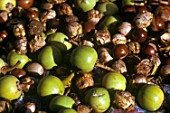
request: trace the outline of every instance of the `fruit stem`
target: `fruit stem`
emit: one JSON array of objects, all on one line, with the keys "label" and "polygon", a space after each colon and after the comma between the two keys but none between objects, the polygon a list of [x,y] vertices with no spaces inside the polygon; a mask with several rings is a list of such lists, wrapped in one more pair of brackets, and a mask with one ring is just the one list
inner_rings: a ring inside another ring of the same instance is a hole
[{"label": "fruit stem", "polygon": [[75,41],[71,39],[68,41],[74,45],[79,46],[78,42]]},{"label": "fruit stem", "polygon": [[19,60],[15,65],[9,68],[6,68],[2,69],[2,74],[6,75],[7,72],[14,70],[17,66],[21,64],[21,62]]},{"label": "fruit stem", "polygon": [[157,71],[158,67],[157,65],[154,65],[153,70],[152,69],[151,75],[155,75]]},{"label": "fruit stem", "polygon": [[70,87],[71,83],[72,80],[75,74],[73,73],[72,72],[69,76],[62,80],[63,83],[66,88],[67,86]]},{"label": "fruit stem", "polygon": [[34,84],[34,81],[32,80],[30,81],[25,83],[21,83],[19,84],[20,88],[22,88],[29,85]]},{"label": "fruit stem", "polygon": [[170,50],[170,46],[166,46],[168,47],[160,48],[160,51],[169,51]]},{"label": "fruit stem", "polygon": [[115,72],[115,70],[109,67],[99,63],[95,63],[97,64],[94,66],[107,70],[107,71],[111,71]]}]

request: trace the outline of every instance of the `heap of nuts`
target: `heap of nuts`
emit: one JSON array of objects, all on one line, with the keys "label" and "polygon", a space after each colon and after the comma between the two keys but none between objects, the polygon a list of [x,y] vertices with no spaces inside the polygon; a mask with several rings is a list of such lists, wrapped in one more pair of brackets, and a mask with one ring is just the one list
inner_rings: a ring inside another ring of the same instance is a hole
[{"label": "heap of nuts", "polygon": [[169,82],[170,78],[170,4],[168,0],[90,0],[1,0],[0,3],[0,113],[91,113],[138,113],[139,108],[143,112],[155,112],[166,113],[170,111],[170,86]]}]

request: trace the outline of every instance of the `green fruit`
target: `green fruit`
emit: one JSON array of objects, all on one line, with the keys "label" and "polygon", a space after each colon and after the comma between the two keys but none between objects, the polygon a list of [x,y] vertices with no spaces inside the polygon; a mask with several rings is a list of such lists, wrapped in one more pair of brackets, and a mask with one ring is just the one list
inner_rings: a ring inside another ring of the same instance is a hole
[{"label": "green fruit", "polygon": [[163,102],[164,98],[164,94],[162,90],[156,85],[152,84],[146,84],[148,85],[144,85],[139,91],[138,96],[137,94],[137,99],[141,107],[145,109],[146,110],[150,111],[154,111],[158,110],[161,106]]},{"label": "green fruit", "polygon": [[122,74],[115,72],[109,72],[105,74],[102,80],[102,86],[106,88],[107,89],[122,90],[124,91],[126,88],[126,79]]},{"label": "green fruit", "polygon": [[15,66],[13,65],[17,64],[18,61],[20,61],[20,63],[16,68],[22,69],[25,65],[26,64],[30,61],[29,57],[27,55],[15,53],[17,52],[14,50],[13,50],[8,54],[7,59],[7,61],[10,66]]},{"label": "green fruit", "polygon": [[113,15],[117,14],[119,10],[118,6],[114,3],[110,2],[101,2],[103,3],[99,3],[97,6],[97,10],[98,10],[103,13],[105,14],[103,15]]},{"label": "green fruit", "polygon": [[68,36],[67,37],[64,33],[60,32],[56,32],[56,33],[50,35],[47,40],[48,44],[50,42],[60,42],[66,46],[67,50],[71,49],[72,45],[70,42],[66,41],[67,40],[69,39]]},{"label": "green fruit", "polygon": [[37,93],[41,96],[48,96],[54,94],[62,94],[60,95],[64,94],[64,90],[65,90],[64,86],[62,82],[58,77],[50,75],[49,75],[45,77],[40,80],[38,85],[37,88]]},{"label": "green fruit", "polygon": [[77,113],[77,111],[71,108],[65,108],[61,109],[58,113]]},{"label": "green fruit", "polygon": [[109,92],[104,88],[97,87],[99,88],[95,88],[88,90],[86,96],[85,94],[85,99],[86,103],[90,105],[93,109],[94,111],[98,113],[102,113],[106,111],[109,107],[110,105],[110,100],[111,102]]},{"label": "green fruit", "polygon": [[130,0],[122,0],[122,7],[126,6],[127,5],[134,5],[134,1]]},{"label": "green fruit", "polygon": [[40,52],[38,56],[38,60],[46,70],[50,70],[51,69],[55,66],[56,66],[61,63],[62,59],[62,55],[60,51],[57,47],[53,46],[45,46]]},{"label": "green fruit", "polygon": [[71,97],[63,95],[57,95],[57,96],[53,98],[50,102],[49,107],[50,111],[56,112],[64,108],[72,108],[72,106],[73,106],[75,102]]},{"label": "green fruit", "polygon": [[70,60],[72,65],[75,66],[85,72],[89,72],[92,71],[97,60],[98,56],[98,55],[95,49],[89,46],[80,46],[76,48],[75,48],[72,53],[71,56]]},{"label": "green fruit", "polygon": [[90,11],[91,10],[95,7],[96,3],[96,0],[74,0],[75,5],[79,8],[84,12]]},{"label": "green fruit", "polygon": [[0,10],[4,10],[10,12],[15,6],[16,8],[16,0],[0,0]]},{"label": "green fruit", "polygon": [[107,30],[111,32],[112,33],[116,32],[118,30],[116,29],[115,29],[117,25],[117,24],[122,20],[117,17],[110,15],[107,16],[106,15],[99,25],[100,29]]},{"label": "green fruit", "polygon": [[0,71],[1,69],[1,68],[5,66],[5,63],[3,59],[1,57],[0,59]]},{"label": "green fruit", "polygon": [[17,99],[21,96],[22,92],[23,91],[19,90],[18,83],[19,85],[19,81],[15,76],[11,75],[6,75],[0,78],[0,97],[6,99],[10,101]]}]

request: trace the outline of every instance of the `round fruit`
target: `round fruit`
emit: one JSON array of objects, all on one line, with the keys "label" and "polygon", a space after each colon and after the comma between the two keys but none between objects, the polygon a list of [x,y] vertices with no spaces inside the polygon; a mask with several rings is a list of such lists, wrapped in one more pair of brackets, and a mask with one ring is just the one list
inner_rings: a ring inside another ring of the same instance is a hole
[{"label": "round fruit", "polygon": [[56,32],[56,33],[50,35],[47,40],[49,42],[60,42],[66,46],[67,50],[69,50],[72,46],[73,45],[69,42],[65,40],[68,40],[69,39],[68,36],[67,37],[64,33],[60,32]]},{"label": "round fruit", "polygon": [[43,66],[46,70],[50,70],[51,69],[55,66],[56,66],[61,63],[62,57],[62,55],[60,51],[57,47],[53,46],[47,46],[43,48],[40,52],[38,56],[38,60]]},{"label": "round fruit", "polygon": [[[72,108],[72,106],[73,106],[75,102],[71,97],[63,95],[58,95],[56,96],[50,101],[49,108],[51,111],[56,112],[64,108]],[[70,113],[72,113],[71,111]]]},{"label": "round fruit", "polygon": [[120,20],[120,19],[111,15],[108,15],[107,17],[106,15],[99,25],[100,28],[104,30],[108,30],[114,32],[112,31],[116,31],[116,29],[115,29],[117,24]]},{"label": "round fruit", "polygon": [[102,80],[102,86],[106,88],[107,89],[122,90],[124,91],[126,88],[126,79],[122,74],[115,72],[109,72],[105,74]]},{"label": "round fruit", "polygon": [[104,88],[97,87],[99,88],[94,88],[87,91],[87,93],[85,97],[85,101],[92,107],[95,112],[100,113],[104,112],[108,109],[110,105],[110,100],[111,102],[109,92]]},{"label": "round fruit", "polygon": [[19,81],[15,76],[11,75],[6,75],[0,78],[0,97],[6,99],[10,101],[17,99],[21,96],[22,92],[21,89],[19,89],[18,85],[19,87]]},{"label": "round fruit", "polygon": [[57,77],[52,75],[49,75],[41,79],[37,87],[37,91],[40,96],[48,96],[54,94],[62,94],[60,95],[64,94],[64,90],[65,90],[64,86],[61,80]]},{"label": "round fruit", "polygon": [[72,65],[75,66],[85,72],[89,72],[92,71],[97,60],[98,56],[98,55],[95,49],[89,46],[80,46],[76,48],[75,48],[72,53],[71,55],[71,59],[70,60]]},{"label": "round fruit", "polygon": [[15,66],[13,65],[17,64],[18,61],[20,61],[20,63],[16,68],[22,69],[25,65],[26,64],[31,60],[28,58],[29,57],[23,54],[19,54],[15,52],[17,51],[13,50],[8,54],[7,59],[7,61],[10,66]]},{"label": "round fruit", "polygon": [[97,5],[97,10],[98,10],[103,13],[105,14],[103,15],[113,15],[117,14],[119,10],[117,5],[115,3],[111,2],[102,2]]},{"label": "round fruit", "polygon": [[1,68],[5,66],[5,63],[3,59],[1,57],[0,59],[0,71],[1,69]]},{"label": "round fruit", "polygon": [[152,84],[146,84],[148,85],[144,85],[139,91],[138,96],[137,94],[137,99],[141,107],[145,109],[145,110],[154,111],[158,110],[162,104],[164,99],[164,94],[162,90],[156,85]]},{"label": "round fruit", "polygon": [[96,1],[94,0],[74,0],[75,3],[78,8],[82,9],[83,12],[86,12],[91,10],[95,7],[96,3]]},{"label": "round fruit", "polygon": [[77,113],[77,111],[71,108],[63,108],[65,109],[61,109],[58,113]]},{"label": "round fruit", "polygon": [[34,2],[34,0],[17,0],[17,4],[23,8],[26,9],[30,8],[33,4]]},{"label": "round fruit", "polygon": [[0,10],[4,10],[10,12],[16,5],[16,0],[0,0]]}]

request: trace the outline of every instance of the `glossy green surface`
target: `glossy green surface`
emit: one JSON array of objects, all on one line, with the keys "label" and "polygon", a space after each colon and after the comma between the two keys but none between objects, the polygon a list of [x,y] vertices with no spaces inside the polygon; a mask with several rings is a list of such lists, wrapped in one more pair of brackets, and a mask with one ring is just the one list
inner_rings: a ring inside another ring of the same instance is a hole
[{"label": "glossy green surface", "polygon": [[74,0],[74,1],[76,5],[76,7],[80,8],[83,12],[86,12],[91,10],[95,7],[96,3],[96,1],[94,0]]},{"label": "glossy green surface", "polygon": [[19,84],[19,81],[15,76],[11,75],[6,75],[0,78],[0,97],[6,99],[10,101],[17,99],[21,96],[22,91],[20,90],[18,90],[17,81]]},{"label": "glossy green surface", "polygon": [[76,48],[75,48],[72,53],[71,56],[70,60],[72,65],[75,66],[85,72],[89,72],[92,71],[97,60],[98,56],[98,55],[95,49],[89,46],[80,46]]},{"label": "glossy green surface", "polygon": [[16,68],[22,69],[26,64],[27,63],[30,61],[29,57],[27,55],[21,54],[17,54],[15,50],[10,50],[12,51],[8,54],[7,59],[7,61],[10,66],[14,66],[19,60],[20,62],[20,63]]},{"label": "glossy green surface", "polygon": [[106,88],[106,89],[121,90],[125,90],[126,88],[126,79],[122,74],[115,72],[109,72],[105,74],[102,80],[102,86]]},{"label": "glossy green surface", "polygon": [[110,105],[110,100],[111,102],[109,92],[108,93],[107,89],[99,87],[95,87],[97,88],[90,89],[87,93],[85,97],[85,101],[93,108],[95,112],[100,113],[104,112],[108,109]]},{"label": "glossy green surface", "polygon": [[62,55],[60,51],[57,47],[53,46],[47,46],[43,48],[40,52],[38,56],[38,61],[42,64],[44,68],[48,70],[54,68],[52,67],[56,66],[61,63],[62,59]]},{"label": "glossy green surface", "polygon": [[156,85],[150,84],[146,84],[148,85],[145,85],[140,89],[138,94],[137,99],[141,107],[145,109],[146,110],[150,111],[154,111],[158,110],[161,106],[163,102],[164,98],[164,94],[162,90]]},{"label": "glossy green surface", "polygon": [[48,96],[54,94],[62,94],[60,95],[64,94],[65,89],[63,84],[61,80],[57,77],[52,75],[49,75],[41,79],[37,87],[37,93],[41,96]]},{"label": "glossy green surface", "polygon": [[50,111],[56,112],[64,108],[72,108],[72,107],[75,102],[71,97],[63,95],[58,95],[54,97],[50,102],[49,107]]}]

